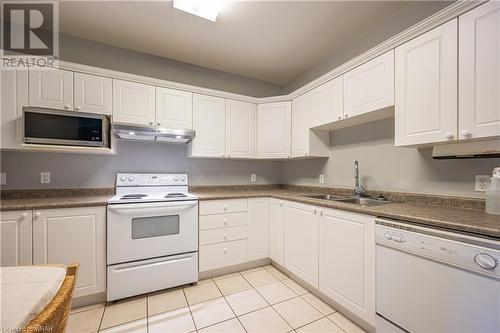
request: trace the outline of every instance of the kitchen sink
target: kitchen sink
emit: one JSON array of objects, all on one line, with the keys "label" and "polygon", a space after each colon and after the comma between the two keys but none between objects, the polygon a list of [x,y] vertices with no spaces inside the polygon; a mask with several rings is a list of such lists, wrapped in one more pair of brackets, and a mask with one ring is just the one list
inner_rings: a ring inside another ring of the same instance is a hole
[{"label": "kitchen sink", "polygon": [[342,195],[320,194],[315,195],[301,195],[304,197],[316,199],[328,200],[332,201],[348,203],[361,205],[366,206],[375,206],[382,205],[390,203],[390,201],[383,199],[376,199],[368,197],[343,196]]},{"label": "kitchen sink", "polygon": [[347,199],[352,198],[349,196],[336,195],[326,194],[316,194],[312,195],[301,195],[304,197],[316,199],[328,200],[332,200],[333,201]]}]

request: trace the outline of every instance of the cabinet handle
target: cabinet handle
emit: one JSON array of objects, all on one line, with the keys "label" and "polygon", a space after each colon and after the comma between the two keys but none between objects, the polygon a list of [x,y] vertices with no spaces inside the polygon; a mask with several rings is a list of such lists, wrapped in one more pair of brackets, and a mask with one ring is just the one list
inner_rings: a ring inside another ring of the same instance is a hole
[{"label": "cabinet handle", "polygon": [[319,212],[320,216],[323,216],[323,212],[322,209],[319,209]]},{"label": "cabinet handle", "polygon": [[462,130],[462,136],[466,137],[470,137],[471,135],[471,133],[467,130],[463,129],[465,130]]},{"label": "cabinet handle", "polygon": [[70,104],[66,104],[64,107],[64,109],[68,109],[67,110],[71,109],[71,105]]},{"label": "cabinet handle", "polygon": [[227,255],[227,249],[225,248],[223,250],[225,255],[226,253]]},{"label": "cabinet handle", "polygon": [[315,209],[313,211],[315,216],[316,214],[317,216],[318,211],[319,210]]},{"label": "cabinet handle", "polygon": [[154,125],[154,122],[152,121],[149,122],[150,125]]},{"label": "cabinet handle", "polygon": [[77,105],[76,107],[75,105],[75,110],[78,111],[82,110],[81,109],[81,106]]},{"label": "cabinet handle", "polygon": [[304,155],[307,156],[308,156],[308,153],[306,151]]},{"label": "cabinet handle", "polygon": [[350,115],[346,114],[345,113],[344,118],[346,118]]},{"label": "cabinet handle", "polygon": [[24,212],[22,213],[21,214],[21,219],[23,220],[27,218],[28,214]]},{"label": "cabinet handle", "polygon": [[35,212],[34,215],[35,218],[37,218],[41,216],[41,213],[39,212]]},{"label": "cabinet handle", "polygon": [[225,157],[225,154],[221,154],[222,157]]},{"label": "cabinet handle", "polygon": [[338,120],[342,119],[342,117],[343,116],[339,115],[337,117]]},{"label": "cabinet handle", "polygon": [[230,158],[231,157],[229,153],[227,156],[227,158]]},{"label": "cabinet handle", "polygon": [[227,240],[227,235],[225,232],[223,238],[224,236],[224,240]]},{"label": "cabinet handle", "polygon": [[160,126],[161,124],[161,122],[157,122],[157,125]]},{"label": "cabinet handle", "polygon": [[228,225],[227,220],[228,219],[224,219],[224,226],[227,226]]},{"label": "cabinet handle", "polygon": [[290,158],[292,156],[288,155],[287,154],[287,158]]},{"label": "cabinet handle", "polygon": [[445,138],[448,139],[452,139],[453,138],[453,134],[449,133],[451,132],[446,132],[445,134]]}]

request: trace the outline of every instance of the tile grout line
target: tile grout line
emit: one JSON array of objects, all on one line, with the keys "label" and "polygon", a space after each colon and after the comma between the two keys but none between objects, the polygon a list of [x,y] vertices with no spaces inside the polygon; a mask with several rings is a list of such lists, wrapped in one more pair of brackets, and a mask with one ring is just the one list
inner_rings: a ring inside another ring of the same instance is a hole
[{"label": "tile grout line", "polygon": [[191,318],[196,331],[197,333],[198,329],[191,310],[191,305],[190,305],[186,295],[184,286],[182,286],[182,290],[184,297],[186,301],[187,306],[190,313]]},{"label": "tile grout line", "polygon": [[[230,308],[233,312],[235,316],[235,317],[243,328],[245,332],[249,333],[248,332],[233,308],[222,291],[217,284],[217,283],[214,279],[214,282],[218,290],[221,292],[222,296]],[[239,271],[238,274],[240,276],[246,281],[246,280]],[[253,289],[253,286],[247,281],[247,282]],[[230,320],[235,318],[230,318],[232,319],[227,319]],[[248,290],[250,289],[245,289]],[[223,280],[222,278],[221,280]]]}]

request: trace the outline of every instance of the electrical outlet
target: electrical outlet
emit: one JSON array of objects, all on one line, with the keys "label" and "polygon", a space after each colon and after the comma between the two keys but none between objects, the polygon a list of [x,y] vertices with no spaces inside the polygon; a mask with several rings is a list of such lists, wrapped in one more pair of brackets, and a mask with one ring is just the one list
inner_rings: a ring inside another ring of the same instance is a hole
[{"label": "electrical outlet", "polygon": [[6,185],[6,174],[5,172],[1,172],[0,175],[0,185]]},{"label": "electrical outlet", "polygon": [[489,175],[476,175],[475,178],[475,191],[478,192],[485,192],[490,183],[490,180],[491,176]]},{"label": "electrical outlet", "polygon": [[251,182],[254,183],[256,182],[256,175],[257,174],[253,173],[251,175]]},{"label": "electrical outlet", "polygon": [[321,174],[319,176],[319,184],[324,184],[325,180],[324,176],[325,175]]},{"label": "electrical outlet", "polygon": [[50,184],[51,180],[51,176],[50,172],[41,172],[40,175],[40,183],[43,184]]}]

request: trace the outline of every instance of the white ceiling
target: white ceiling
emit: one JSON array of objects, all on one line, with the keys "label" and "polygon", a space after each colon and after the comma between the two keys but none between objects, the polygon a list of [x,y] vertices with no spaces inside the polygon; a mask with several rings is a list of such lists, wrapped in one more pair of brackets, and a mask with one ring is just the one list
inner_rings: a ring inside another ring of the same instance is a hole
[{"label": "white ceiling", "polygon": [[407,2],[401,1],[227,1],[215,23],[188,14],[172,8],[172,1],[66,1],[60,3],[60,28],[62,33],[119,47],[138,51],[235,74],[283,85],[337,50],[348,46],[352,40],[372,27],[396,14]]}]

